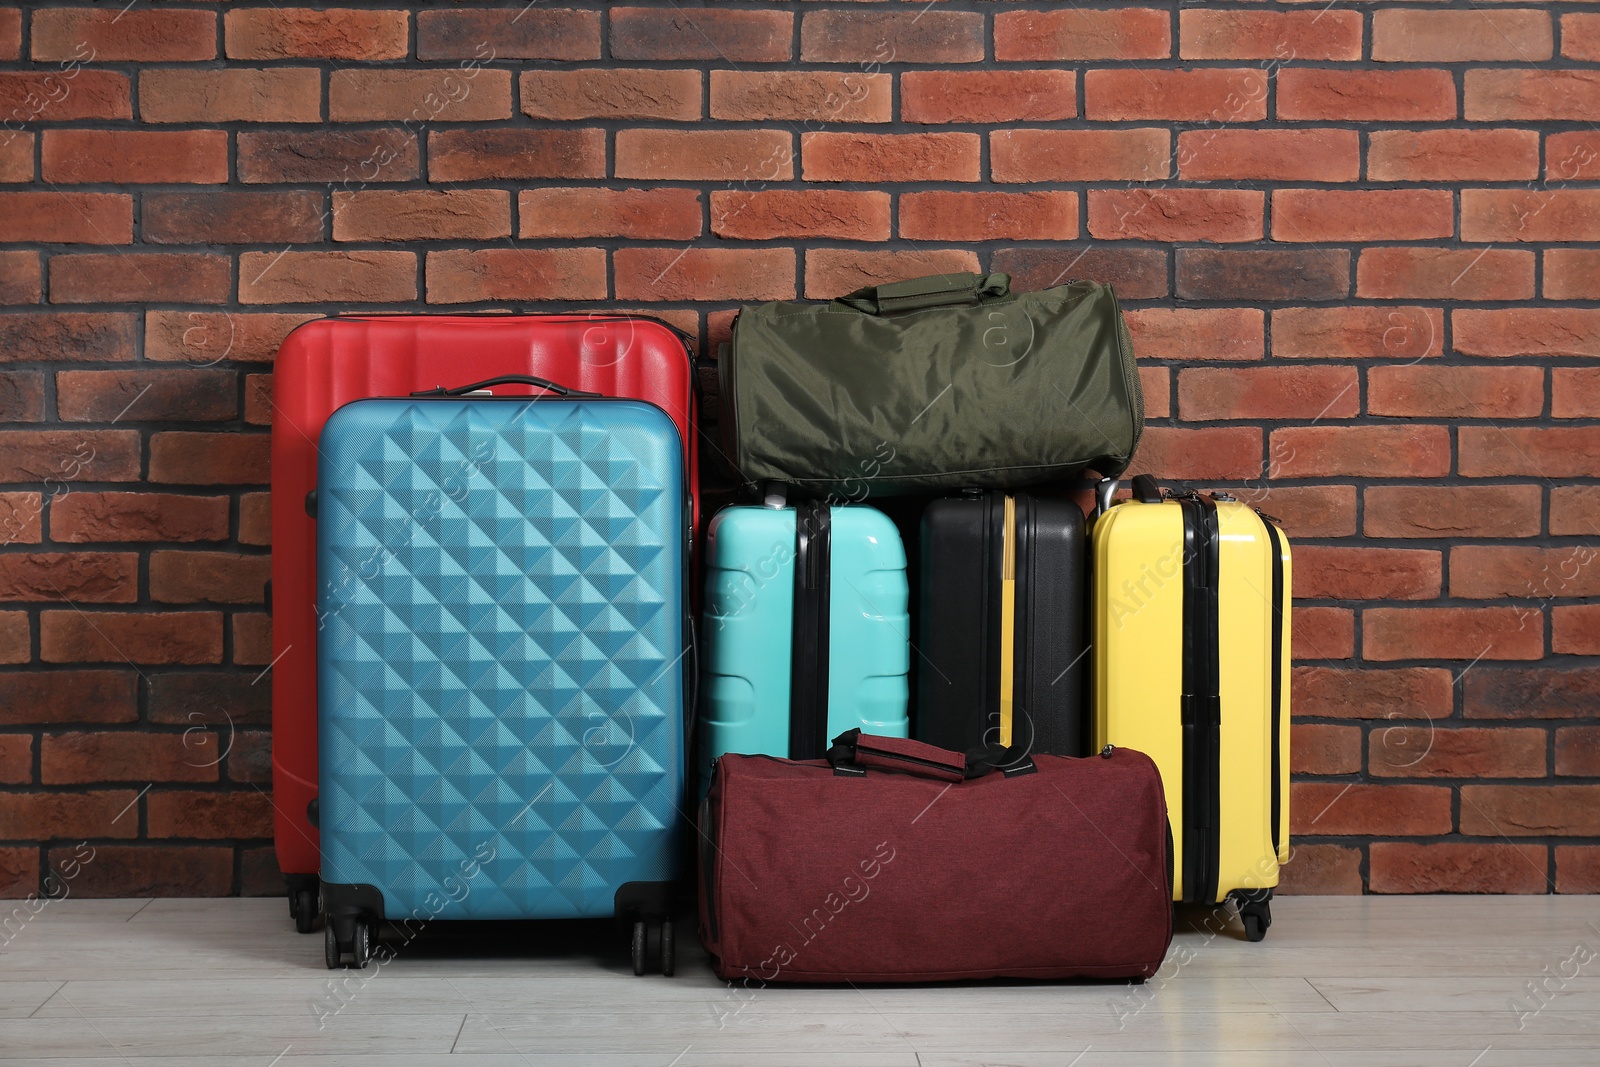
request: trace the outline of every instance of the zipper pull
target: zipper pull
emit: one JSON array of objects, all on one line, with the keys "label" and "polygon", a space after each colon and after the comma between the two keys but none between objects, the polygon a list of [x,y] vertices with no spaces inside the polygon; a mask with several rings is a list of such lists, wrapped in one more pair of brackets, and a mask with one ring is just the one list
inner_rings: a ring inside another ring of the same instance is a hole
[{"label": "zipper pull", "polygon": [[1102,758],[1107,759],[1111,758],[1114,752],[1115,746],[1108,743],[1100,750],[1099,755]]}]

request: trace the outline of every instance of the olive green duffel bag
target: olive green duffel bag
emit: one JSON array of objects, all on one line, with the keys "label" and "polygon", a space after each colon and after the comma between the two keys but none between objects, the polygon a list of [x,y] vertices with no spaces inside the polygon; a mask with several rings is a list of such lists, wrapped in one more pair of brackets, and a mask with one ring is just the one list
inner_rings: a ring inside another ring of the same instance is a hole
[{"label": "olive green duffel bag", "polygon": [[1126,325],[1111,287],[1080,281],[1038,292],[1011,293],[1007,274],[940,275],[862,289],[828,303],[772,302],[743,308],[719,357],[724,448],[744,479],[785,481],[820,495],[841,495],[851,499],[961,487],[1005,488],[1059,479],[1089,468],[1114,477],[1126,468],[1143,430],[1143,400]]}]

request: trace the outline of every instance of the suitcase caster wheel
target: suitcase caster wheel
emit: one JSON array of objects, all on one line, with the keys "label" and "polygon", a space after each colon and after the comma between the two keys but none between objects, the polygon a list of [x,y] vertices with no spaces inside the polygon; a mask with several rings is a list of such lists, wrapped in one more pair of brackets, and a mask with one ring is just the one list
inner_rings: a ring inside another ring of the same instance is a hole
[{"label": "suitcase caster wheel", "polygon": [[291,914],[295,921],[297,932],[305,935],[313,932],[318,911],[318,898],[314,891],[306,889],[294,892],[290,898],[290,906]]},{"label": "suitcase caster wheel", "polygon": [[325,925],[325,961],[328,969],[338,969],[342,961],[342,951],[333,924],[330,922]]},{"label": "suitcase caster wheel", "polygon": [[358,969],[363,969],[372,957],[373,951],[374,933],[373,924],[363,920],[358,920],[355,924],[352,945],[352,954],[354,966]]},{"label": "suitcase caster wheel", "polygon": [[634,974],[638,976],[645,974],[646,949],[648,940],[647,935],[647,926],[644,920],[636,920],[633,926],[631,944],[632,962]]},{"label": "suitcase caster wheel", "polygon": [[1243,905],[1240,912],[1247,940],[1254,943],[1263,941],[1271,924],[1270,907],[1266,902]]},{"label": "suitcase caster wheel", "polygon": [[672,977],[675,972],[675,943],[673,925],[672,920],[664,920],[661,929],[661,963],[663,976]]}]

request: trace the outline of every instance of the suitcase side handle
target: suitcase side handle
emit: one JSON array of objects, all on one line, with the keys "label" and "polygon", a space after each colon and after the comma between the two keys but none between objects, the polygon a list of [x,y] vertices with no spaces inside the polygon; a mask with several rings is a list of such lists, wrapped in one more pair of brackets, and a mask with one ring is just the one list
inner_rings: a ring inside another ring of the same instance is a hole
[{"label": "suitcase side handle", "polygon": [[1002,765],[998,760],[1007,758],[1008,752],[995,751],[969,755],[910,739],[865,734],[857,727],[834,738],[827,759],[837,775],[865,775],[869,769],[899,772],[953,783],[982,776],[1000,768],[1008,777],[1036,770],[1029,757]]},{"label": "suitcase side handle", "polygon": [[536,387],[555,395],[567,397],[600,397],[600,393],[578,390],[534,375],[505,374],[469,384],[449,388],[440,386],[433,389],[413,392],[411,397],[459,397],[500,385],[518,384]]},{"label": "suitcase side handle", "polygon": [[873,315],[881,315],[936,307],[976,305],[987,299],[998,299],[1009,295],[1009,275],[1002,273],[984,275],[968,272],[929,276],[862,288],[835,299],[834,303]]},{"label": "suitcase side handle", "polygon": [[[1163,499],[1162,490],[1159,483],[1153,476],[1140,474],[1130,480],[1134,499],[1141,503],[1160,503]],[[1110,508],[1120,483],[1117,478],[1104,478],[1098,484],[1096,490],[1096,514],[1102,514]]]}]

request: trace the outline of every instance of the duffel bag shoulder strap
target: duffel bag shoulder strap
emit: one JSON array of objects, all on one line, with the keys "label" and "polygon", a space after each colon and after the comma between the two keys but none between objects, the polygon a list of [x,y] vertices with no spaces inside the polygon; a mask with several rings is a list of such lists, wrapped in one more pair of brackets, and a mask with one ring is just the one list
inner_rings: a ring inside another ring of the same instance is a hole
[{"label": "duffel bag shoulder strap", "polygon": [[836,299],[836,303],[870,314],[885,314],[943,306],[975,305],[986,299],[993,299],[1009,295],[1009,276],[1004,273],[981,275],[973,273],[955,273],[930,276],[863,288]]}]

